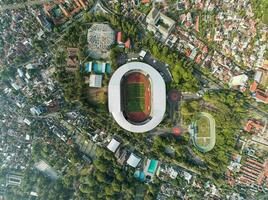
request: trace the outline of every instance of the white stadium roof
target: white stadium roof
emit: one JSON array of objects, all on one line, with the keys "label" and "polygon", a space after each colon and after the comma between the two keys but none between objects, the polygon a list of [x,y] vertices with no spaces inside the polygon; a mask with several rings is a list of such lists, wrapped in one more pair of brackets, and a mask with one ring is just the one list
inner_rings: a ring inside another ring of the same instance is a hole
[{"label": "white stadium roof", "polygon": [[[118,124],[123,128],[131,132],[140,132],[140,133],[149,131],[156,127],[162,120],[165,112],[166,106],[166,92],[165,83],[162,77],[159,72],[149,65],[145,63],[141,62],[131,62],[126,64],[125,64],[117,69],[110,80],[108,89],[109,109],[110,113],[111,113]],[[152,102],[151,109],[151,119],[147,122],[143,124],[133,124],[128,121],[124,116],[121,107],[122,103],[121,102],[121,90],[120,86],[122,77],[128,72],[134,70],[141,71],[144,73],[149,75],[151,84],[151,104]]]}]

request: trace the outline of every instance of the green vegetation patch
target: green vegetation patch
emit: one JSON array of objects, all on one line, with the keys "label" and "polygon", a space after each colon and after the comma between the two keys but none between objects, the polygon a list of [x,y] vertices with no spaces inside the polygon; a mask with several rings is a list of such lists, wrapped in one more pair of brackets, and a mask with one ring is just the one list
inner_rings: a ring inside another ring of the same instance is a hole
[{"label": "green vegetation patch", "polygon": [[268,1],[264,1],[263,3],[262,12],[263,13],[262,20],[267,26],[268,24]]},{"label": "green vegetation patch", "polygon": [[126,101],[127,99],[126,106],[126,111],[129,112],[144,112],[145,108],[145,104],[144,93],[145,89],[144,88],[144,84],[140,83],[132,83],[126,85]]}]

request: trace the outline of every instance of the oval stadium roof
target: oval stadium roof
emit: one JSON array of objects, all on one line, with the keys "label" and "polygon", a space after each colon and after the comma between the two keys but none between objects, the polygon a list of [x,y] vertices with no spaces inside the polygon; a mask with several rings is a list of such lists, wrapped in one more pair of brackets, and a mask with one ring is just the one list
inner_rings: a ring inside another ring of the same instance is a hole
[{"label": "oval stadium roof", "polygon": [[[140,132],[140,133],[149,131],[156,127],[162,120],[165,112],[166,106],[166,92],[165,83],[162,77],[159,72],[149,65],[145,63],[141,62],[132,62],[125,64],[117,69],[110,80],[108,88],[109,111],[113,116],[117,123],[123,128],[131,132]],[[127,72],[132,71],[136,71],[141,71],[144,73],[149,75],[151,84],[151,118],[148,122],[140,124],[132,124],[125,118],[121,108],[122,105],[121,100],[121,79]]]}]

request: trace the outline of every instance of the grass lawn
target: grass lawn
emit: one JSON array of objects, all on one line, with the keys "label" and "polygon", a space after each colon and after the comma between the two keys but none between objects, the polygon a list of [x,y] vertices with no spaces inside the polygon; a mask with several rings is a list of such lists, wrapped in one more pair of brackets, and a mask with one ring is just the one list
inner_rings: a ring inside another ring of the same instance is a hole
[{"label": "grass lawn", "polygon": [[261,83],[260,83],[264,88],[268,87],[268,73],[263,73],[262,80],[261,78]]},{"label": "grass lawn", "polygon": [[126,106],[126,111],[129,112],[144,112],[145,108],[144,91],[145,93],[144,84],[140,83],[132,83],[126,85],[126,92],[127,98],[126,96],[127,101]]},{"label": "grass lawn", "polygon": [[197,136],[200,137],[208,137],[210,136],[210,132],[209,134],[210,130],[209,121],[207,117],[202,117],[198,119],[196,123],[198,131]]},{"label": "grass lawn", "polygon": [[268,25],[268,1],[266,0],[267,1],[263,1],[262,8],[263,15],[262,19],[263,23],[266,23],[264,24]]}]

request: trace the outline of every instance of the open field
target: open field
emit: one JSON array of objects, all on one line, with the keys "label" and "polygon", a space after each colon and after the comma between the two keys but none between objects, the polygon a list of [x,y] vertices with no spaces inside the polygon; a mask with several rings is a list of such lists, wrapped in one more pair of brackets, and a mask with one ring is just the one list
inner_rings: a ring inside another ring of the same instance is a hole
[{"label": "open field", "polygon": [[261,80],[260,85],[264,87],[265,88],[267,88],[268,86],[268,73],[266,72],[264,72]]},{"label": "open field", "polygon": [[107,87],[102,87],[104,88],[89,88],[88,91],[88,99],[91,103],[96,104],[105,104],[107,101],[108,100]]}]

